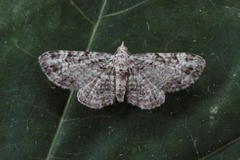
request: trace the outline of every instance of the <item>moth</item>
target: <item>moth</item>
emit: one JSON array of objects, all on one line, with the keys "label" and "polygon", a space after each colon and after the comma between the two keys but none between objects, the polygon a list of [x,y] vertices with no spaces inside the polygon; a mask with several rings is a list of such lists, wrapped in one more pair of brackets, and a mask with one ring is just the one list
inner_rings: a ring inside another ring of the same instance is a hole
[{"label": "moth", "polygon": [[119,102],[123,102],[125,97],[129,103],[142,109],[152,109],[161,106],[165,100],[165,93],[178,91],[186,88],[192,84],[198,79],[206,65],[205,61],[201,56],[194,54],[188,54],[184,52],[172,53],[146,53],[130,54],[127,47],[123,43],[118,47],[116,53],[112,54],[101,52],[74,51],[62,50],[44,52],[39,58],[39,64],[49,80],[58,86],[64,89],[78,90],[77,97],[79,102],[91,108],[99,109],[114,103],[116,98]]}]

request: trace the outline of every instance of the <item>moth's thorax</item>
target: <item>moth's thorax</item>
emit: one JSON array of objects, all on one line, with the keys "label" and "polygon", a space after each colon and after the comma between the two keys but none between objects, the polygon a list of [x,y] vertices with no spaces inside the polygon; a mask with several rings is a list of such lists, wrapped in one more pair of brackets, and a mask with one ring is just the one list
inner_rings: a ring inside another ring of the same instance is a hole
[{"label": "moth's thorax", "polygon": [[115,71],[127,71],[128,67],[128,53],[126,52],[120,53],[122,52],[117,52],[116,56],[115,57],[113,62],[115,69]]},{"label": "moth's thorax", "polygon": [[118,47],[117,51],[116,52],[115,59],[114,57],[113,64],[115,69],[116,79],[115,77],[116,89],[116,97],[119,102],[123,102],[124,101],[124,97],[126,90],[127,77],[128,69],[129,61],[128,63],[128,58],[129,56],[127,46],[126,48],[122,42],[122,45]]}]

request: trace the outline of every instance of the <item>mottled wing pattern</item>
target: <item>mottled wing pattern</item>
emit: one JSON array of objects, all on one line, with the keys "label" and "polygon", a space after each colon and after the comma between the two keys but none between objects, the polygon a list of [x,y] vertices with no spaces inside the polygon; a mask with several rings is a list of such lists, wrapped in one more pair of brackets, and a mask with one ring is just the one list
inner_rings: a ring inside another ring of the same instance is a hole
[{"label": "mottled wing pattern", "polygon": [[143,109],[150,109],[158,107],[165,101],[165,92],[174,92],[185,88],[189,86],[197,80],[205,67],[206,64],[203,58],[195,54],[177,53],[148,53],[129,55],[128,49],[124,45],[124,42],[117,48],[116,55],[112,55],[107,53],[97,52],[73,51],[66,51],[62,50],[45,52],[39,58],[39,62],[42,69],[50,81],[65,89],[79,90],[77,96],[79,101],[88,107],[98,109],[113,104],[116,96],[119,102],[122,102],[126,91],[128,102]]},{"label": "mottled wing pattern", "polygon": [[135,106],[137,106],[141,108],[142,109],[152,109],[156,107],[159,107],[165,100],[165,95],[163,91],[150,82],[148,78],[143,72],[141,73],[140,74],[139,68],[133,66],[129,68],[129,75],[127,87],[127,96],[128,102]]},{"label": "mottled wing pattern", "polygon": [[154,85],[165,92],[174,92],[186,88],[196,81],[199,77],[205,67],[205,60],[201,57],[197,55],[193,54],[179,53],[148,53],[144,54],[140,54],[130,55],[130,61],[134,64],[136,68],[138,68],[140,73],[144,74],[148,79]]},{"label": "mottled wing pattern", "polygon": [[87,106],[91,108],[98,109],[102,108],[109,105],[113,104],[115,100],[115,80],[114,69],[110,64],[106,69],[96,75],[97,76],[85,86],[83,88],[79,89],[77,96],[78,97],[78,101]]},{"label": "mottled wing pattern", "polygon": [[113,55],[106,53],[96,52],[74,51],[68,51],[61,50],[57,51],[49,51],[42,54],[39,58],[39,62],[42,69],[50,81],[51,81],[57,85],[65,89],[74,89],[76,90],[85,87],[85,85],[95,78],[99,72],[104,72],[102,71],[106,68],[103,66],[106,66],[113,56]]}]

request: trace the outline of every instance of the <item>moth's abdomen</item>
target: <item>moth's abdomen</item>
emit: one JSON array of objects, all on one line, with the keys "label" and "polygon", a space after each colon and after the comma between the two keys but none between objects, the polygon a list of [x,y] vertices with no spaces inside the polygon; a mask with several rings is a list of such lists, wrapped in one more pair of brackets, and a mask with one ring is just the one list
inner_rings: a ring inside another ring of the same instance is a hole
[{"label": "moth's abdomen", "polygon": [[116,97],[119,102],[123,102],[124,100],[125,92],[126,92],[127,76],[127,72],[121,71],[116,71],[116,79],[115,77],[116,83],[115,81],[116,91],[115,89],[116,93]]},{"label": "moth's abdomen", "polygon": [[128,66],[127,59],[122,59],[122,58],[117,61],[116,62],[114,66],[115,66],[115,78],[116,76],[115,80],[116,92],[116,97],[119,102],[123,102],[124,100],[124,98],[126,90],[128,71]]}]

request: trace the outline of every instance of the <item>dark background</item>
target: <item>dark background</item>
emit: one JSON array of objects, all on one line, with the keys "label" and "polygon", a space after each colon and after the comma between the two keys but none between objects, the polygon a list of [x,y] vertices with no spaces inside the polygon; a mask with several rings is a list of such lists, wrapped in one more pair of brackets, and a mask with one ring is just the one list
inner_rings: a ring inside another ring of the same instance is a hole
[{"label": "dark background", "polygon": [[[147,1],[133,0],[39,0],[0,0],[0,123],[0,159],[16,159],[20,160],[37,159],[152,159],[178,159],[182,160],[207,159],[211,160],[228,159],[237,160],[240,156],[239,150],[240,146],[240,55],[240,4],[238,0],[198,0],[194,1],[184,0],[179,1],[169,0],[151,0]],[[174,52],[181,51],[195,53],[205,58],[207,65],[202,75],[197,82],[186,90],[171,94],[167,94],[165,103],[159,108],[152,110],[142,110],[127,103],[118,103],[100,110],[96,110],[85,107],[77,101],[76,93],[61,89],[49,81],[41,70],[37,59],[44,51],[61,49],[73,50],[104,51],[113,54],[123,40],[132,54],[140,52]]]}]

